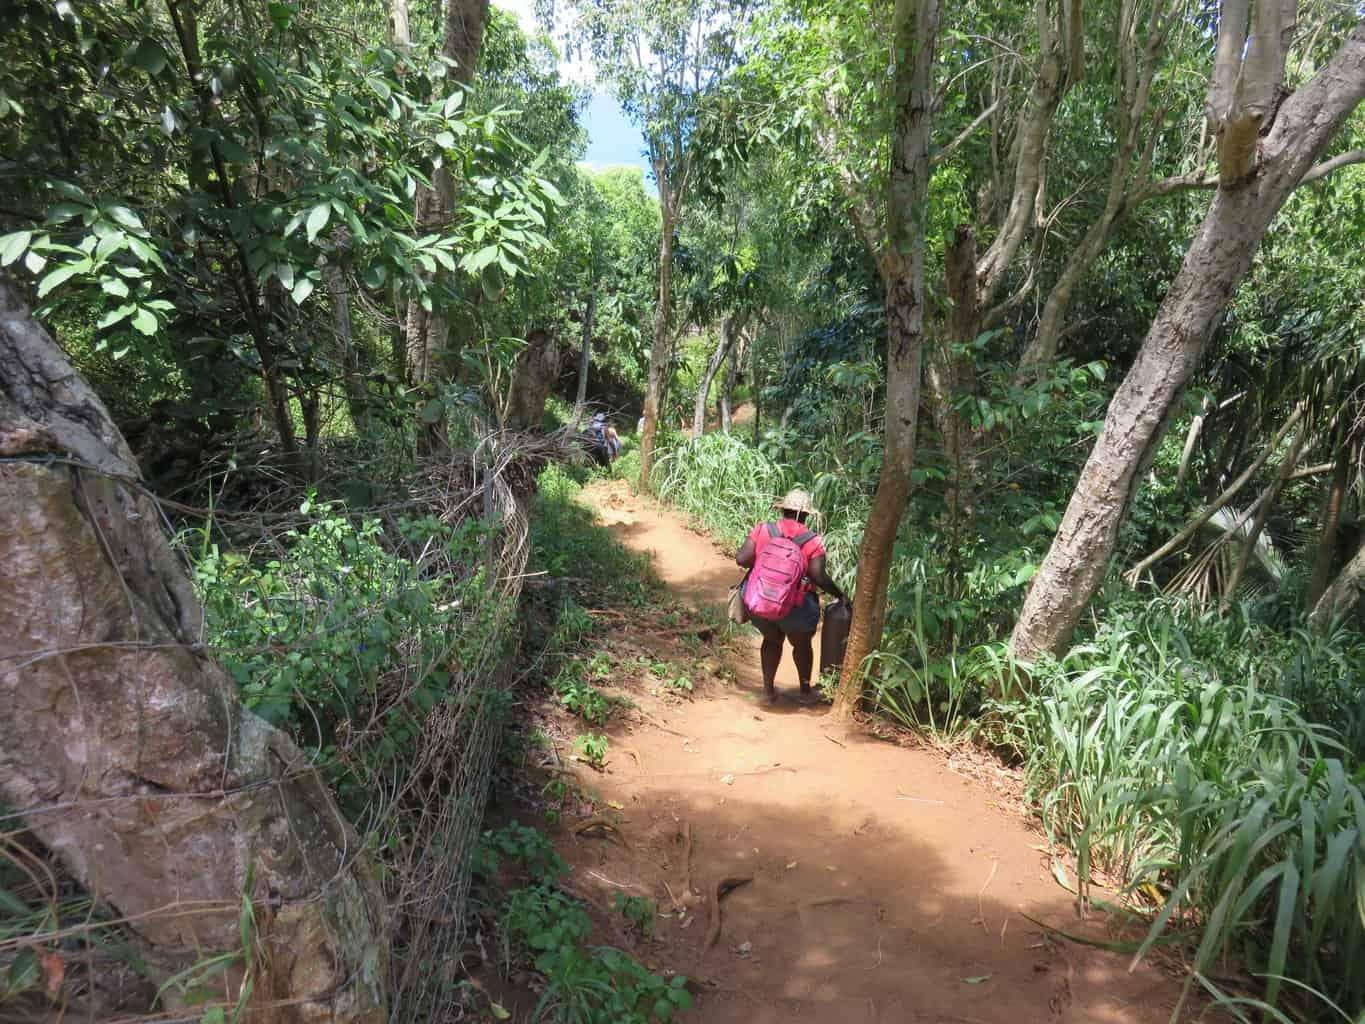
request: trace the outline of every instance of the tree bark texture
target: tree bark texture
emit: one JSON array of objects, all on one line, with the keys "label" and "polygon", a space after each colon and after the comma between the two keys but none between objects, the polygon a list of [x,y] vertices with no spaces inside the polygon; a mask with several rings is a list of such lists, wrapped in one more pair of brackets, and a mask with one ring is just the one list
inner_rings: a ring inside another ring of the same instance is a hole
[{"label": "tree bark texture", "polygon": [[545,406],[560,374],[563,355],[552,332],[541,329],[529,331],[526,347],[517,355],[508,398],[507,425],[516,430],[532,430],[538,428],[544,416]]},{"label": "tree bark texture", "polygon": [[1328,488],[1323,511],[1322,524],[1313,566],[1305,594],[1305,609],[1311,612],[1326,590],[1331,573],[1336,560],[1341,513],[1349,480],[1351,445],[1344,442],[1337,451],[1333,467],[1333,476]]},{"label": "tree bark texture", "polygon": [[1043,654],[1061,654],[1068,645],[1081,613],[1100,583],[1137,485],[1169,421],[1175,401],[1201,359],[1208,340],[1244,274],[1268,225],[1316,158],[1365,94],[1365,23],[1359,23],[1328,64],[1282,104],[1267,134],[1257,142],[1257,169],[1219,188],[1130,370],[1110,403],[1104,426],[1080,477],[1057,535],[1027,595],[1012,637],[1014,655],[1026,664]]},{"label": "tree bark texture", "polygon": [[976,393],[976,368],[968,346],[980,333],[981,317],[975,268],[977,258],[975,237],[970,227],[960,224],[945,256],[945,290],[951,304],[946,326],[929,351],[925,376],[932,399],[930,406],[950,472],[945,495],[947,518],[954,531],[971,517],[973,483],[979,471],[978,451],[980,439],[958,406],[962,399]]},{"label": "tree bark texture", "polygon": [[582,336],[578,370],[575,409],[576,417],[580,416],[586,401],[591,359],[591,347],[594,329],[596,302],[596,292],[595,281],[590,284],[584,310],[582,324]]},{"label": "tree bark texture", "polygon": [[939,0],[896,0],[894,15],[894,113],[883,260],[887,338],[887,372],[883,466],[862,540],[848,645],[831,713],[838,720],[850,720],[861,697],[862,662],[879,645],[885,618],[886,597],[895,540],[910,490],[920,394],[924,307],[924,220],[929,171],[929,143],[933,104],[932,84],[940,13]]},{"label": "tree bark texture", "polygon": [[1083,0],[1038,0],[1036,5],[1039,36],[1039,56],[1028,100],[1017,126],[1013,150],[1014,174],[1010,201],[999,232],[978,263],[982,305],[990,305],[1034,219],[1034,211],[1040,198],[1050,129],[1057,109],[1068,89],[1079,80],[1083,71]]},{"label": "tree bark texture", "polygon": [[1330,627],[1355,608],[1360,599],[1361,591],[1365,586],[1365,539],[1354,556],[1341,571],[1336,579],[1317,602],[1309,616],[1310,628],[1319,633],[1326,632]]},{"label": "tree bark texture", "polygon": [[641,493],[650,491],[658,422],[670,352],[670,329],[672,298],[672,276],[673,234],[677,221],[680,197],[672,186],[663,161],[655,161],[655,173],[661,201],[661,228],[656,309],[650,353],[644,409],[644,425],[640,441],[640,471],[637,488]]},{"label": "tree bark texture", "polygon": [[[442,54],[457,65],[447,73],[456,86],[467,86],[473,78],[489,13],[489,0],[446,0]],[[409,302],[405,318],[405,341],[408,381],[411,386],[421,386],[443,375],[439,360],[448,340],[448,329],[438,310],[425,310],[419,300]],[[433,189],[418,185],[415,203],[415,217],[419,235],[443,231],[453,215],[455,200],[455,182],[448,163],[444,163],[433,175]]]},{"label": "tree bark texture", "polygon": [[137,464],[104,407],[4,282],[0,280],[0,465],[0,796],[99,902],[126,916],[152,970],[161,977],[242,945],[237,925],[249,869],[254,869],[256,914],[255,1000],[277,1003],[274,1021],[384,1021],[388,948],[380,891],[356,838],[305,754],[285,736],[242,707],[231,679],[201,648],[199,605],[190,581],[162,533],[160,510],[139,486]]}]

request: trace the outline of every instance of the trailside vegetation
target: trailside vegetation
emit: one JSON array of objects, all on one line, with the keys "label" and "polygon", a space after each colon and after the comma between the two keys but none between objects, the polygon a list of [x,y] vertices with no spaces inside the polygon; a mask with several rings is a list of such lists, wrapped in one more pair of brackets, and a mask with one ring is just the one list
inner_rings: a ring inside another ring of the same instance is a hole
[{"label": "trailside vegetation", "polygon": [[[633,610],[660,599],[644,565],[607,544],[572,496],[588,472],[631,480],[734,546],[790,487],[812,492],[832,576],[855,596],[848,657],[822,685],[841,729],[875,715],[944,744],[973,742],[1017,771],[1064,886],[1143,925],[1133,957],[1176,949],[1186,990],[1240,1020],[1359,1021],[1365,1008],[1365,30],[1358,6],[1303,0],[829,4],[815,0],[572,0],[524,21],[486,1],[13,0],[0,15],[0,574],[0,786],[0,1016],[304,1020],[324,971],[339,1019],[435,1021],[502,1008],[461,974],[471,880],[504,889],[501,969],[532,972],[542,1020],[667,1020],[691,1003],[686,984],[592,942],[592,918],[561,888],[562,864],[535,833],[481,821],[516,686],[528,680],[574,716],[576,757],[603,768],[614,704],[592,639],[598,592]],[[641,133],[637,166],[586,167],[586,103],[611,99]],[[588,471],[580,431],[600,411],[626,440],[614,466]],[[122,829],[137,856],[99,851],[95,826]],[[690,693],[688,672],[649,668],[663,686]],[[644,935],[650,909],[624,900],[618,912]],[[563,75],[566,56],[588,60],[593,85]]]}]

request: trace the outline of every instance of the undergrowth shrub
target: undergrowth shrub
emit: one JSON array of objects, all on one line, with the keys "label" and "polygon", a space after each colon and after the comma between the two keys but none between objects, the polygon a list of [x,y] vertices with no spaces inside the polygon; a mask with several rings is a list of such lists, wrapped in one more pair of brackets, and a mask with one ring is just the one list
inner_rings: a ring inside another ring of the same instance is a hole
[{"label": "undergrowth shrub", "polygon": [[[1035,665],[1030,695],[994,704],[996,739],[1013,748],[1025,767],[1028,794],[1050,835],[1076,851],[1082,896],[1093,869],[1104,869],[1131,894],[1158,893],[1143,953],[1173,928],[1192,937],[1194,977],[1205,975],[1225,956],[1235,953],[1250,972],[1264,979],[1266,1004],[1279,1006],[1307,987],[1347,1008],[1365,1006],[1365,773],[1331,728],[1309,720],[1295,701],[1276,691],[1284,682],[1284,664],[1211,643],[1200,624],[1169,608],[1132,620],[1116,614],[1089,643],[1074,648],[1062,661]],[[1221,625],[1208,625],[1209,634],[1229,639]]]},{"label": "undergrowth shrub", "polygon": [[338,505],[306,503],[302,508],[308,524],[284,533],[272,558],[219,548],[204,531],[193,568],[205,607],[205,638],[237,683],[246,705],[266,720],[289,731],[303,747],[315,751],[348,812],[356,815],[368,800],[364,781],[377,772],[388,776],[401,765],[426,716],[443,700],[483,699],[486,694],[451,690],[457,669],[497,658],[507,639],[497,627],[499,603],[488,595],[482,567],[483,529],[474,521],[447,526],[433,518],[400,519],[395,528],[407,546],[441,545],[445,571],[423,574],[374,518],[347,517]]},{"label": "undergrowth shrub", "polygon": [[[692,1006],[685,976],[666,978],[650,971],[628,954],[615,948],[587,944],[594,927],[587,911],[558,885],[568,868],[546,839],[533,829],[514,824],[485,833],[476,862],[479,874],[490,879],[507,865],[520,870],[526,883],[508,893],[502,906],[502,954],[505,970],[521,959],[529,959],[545,980],[544,992],[530,1018],[534,1021],[553,1021],[559,1024],[647,1024],[672,1020],[677,1012]],[[631,905],[627,916],[641,929],[652,916],[643,905]]]}]

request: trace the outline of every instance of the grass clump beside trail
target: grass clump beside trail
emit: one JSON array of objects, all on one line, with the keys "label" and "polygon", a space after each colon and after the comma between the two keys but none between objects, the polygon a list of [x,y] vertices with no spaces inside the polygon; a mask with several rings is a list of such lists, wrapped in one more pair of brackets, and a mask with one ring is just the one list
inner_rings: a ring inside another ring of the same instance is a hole
[{"label": "grass clump beside trail", "polygon": [[[1255,977],[1267,1005],[1296,1006],[1303,1015],[1328,1013],[1324,998],[1356,1014],[1365,1003],[1365,773],[1334,729],[1309,720],[1295,701],[1279,693],[1283,668],[1272,661],[1257,662],[1255,645],[1225,648],[1221,660],[1197,657],[1199,618],[1180,624],[1178,610],[1151,611],[1144,621],[1115,618],[1089,643],[1074,648],[1063,661],[1036,668],[1030,696],[998,703],[999,740],[1008,744],[1024,764],[1030,800],[1051,835],[1077,853],[1081,897],[1092,871],[1103,871],[1153,914],[1143,953],[1171,931],[1188,936],[1192,947],[1191,980],[1228,972],[1224,959],[1232,956]],[[1305,985],[1323,998],[1307,997]]]},{"label": "grass clump beside trail", "polygon": [[[685,976],[666,977],[650,971],[623,950],[588,943],[594,924],[586,909],[559,886],[569,868],[543,835],[534,829],[515,823],[484,833],[476,862],[476,875],[488,883],[499,878],[513,886],[501,900],[501,967],[508,974],[519,964],[528,964],[543,980],[540,997],[529,1019],[567,1024],[647,1024],[671,1021],[677,1012],[693,1005]],[[652,926],[653,909],[637,896],[616,908],[637,934],[645,935]],[[508,1011],[494,1003],[493,1016],[507,1020]]]},{"label": "grass clump beside trail", "polygon": [[[995,611],[1028,580],[1028,551],[979,551],[965,573],[951,566],[929,520],[919,523],[912,509],[895,551],[883,647],[864,666],[871,706],[907,726],[954,739],[978,733],[1022,765],[1030,803],[1050,835],[1075,853],[1082,899],[1095,879],[1114,882],[1128,906],[1145,914],[1150,932],[1135,953],[1175,940],[1188,950],[1191,988],[1200,984],[1240,1019],[1360,1021],[1365,1005],[1365,648],[1354,632],[1322,638],[1266,618],[1280,613],[1246,606],[1225,614],[1198,611],[1188,601],[1135,596],[1116,587],[1097,608],[1090,637],[1061,660],[1035,668],[1027,694],[1018,687]],[[736,544],[754,521],[767,517],[772,497],[801,477],[734,435],[713,434],[682,442],[661,455],[655,480],[660,494],[727,542]],[[822,510],[836,542],[865,521],[864,497],[846,489],[826,492]],[[842,569],[852,571],[857,544],[848,544]],[[1227,982],[1240,969],[1246,973],[1240,985]],[[954,571],[966,586],[946,586]]]}]

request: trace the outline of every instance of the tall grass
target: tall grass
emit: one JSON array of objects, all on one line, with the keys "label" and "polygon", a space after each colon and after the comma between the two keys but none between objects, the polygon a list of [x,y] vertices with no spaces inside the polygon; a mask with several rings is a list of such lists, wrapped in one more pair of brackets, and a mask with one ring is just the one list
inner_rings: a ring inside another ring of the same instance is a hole
[{"label": "tall grass", "polygon": [[663,452],[656,462],[653,480],[658,495],[689,514],[722,540],[739,545],[755,523],[772,516],[772,503],[793,485],[791,470],[775,462],[731,433],[717,432],[686,440]]},{"label": "tall grass", "polygon": [[1202,660],[1191,653],[1201,642],[1167,618],[1161,630],[1116,624],[1059,662],[1035,667],[1030,696],[994,705],[999,739],[1014,747],[1025,766],[1029,794],[1051,836],[1076,851],[1083,896],[1092,871],[1103,869],[1133,893],[1159,894],[1142,955],[1173,928],[1191,937],[1193,978],[1208,974],[1230,956],[1264,979],[1264,1002],[1273,1007],[1301,997],[1307,987],[1355,1013],[1365,1004],[1365,806],[1362,779],[1334,730],[1307,720],[1294,701],[1274,692],[1282,667],[1238,662],[1238,674],[1226,675],[1217,660]]},{"label": "tall grass", "polygon": [[653,478],[657,494],[692,517],[720,540],[739,546],[755,523],[773,518],[773,501],[795,485],[810,488],[819,513],[812,526],[824,536],[829,571],[842,586],[852,585],[867,511],[866,499],[828,474],[814,477],[814,484],[804,481],[796,468],[779,463],[766,453],[751,446],[737,434],[717,432],[693,439],[681,438],[661,454],[655,466]]}]

